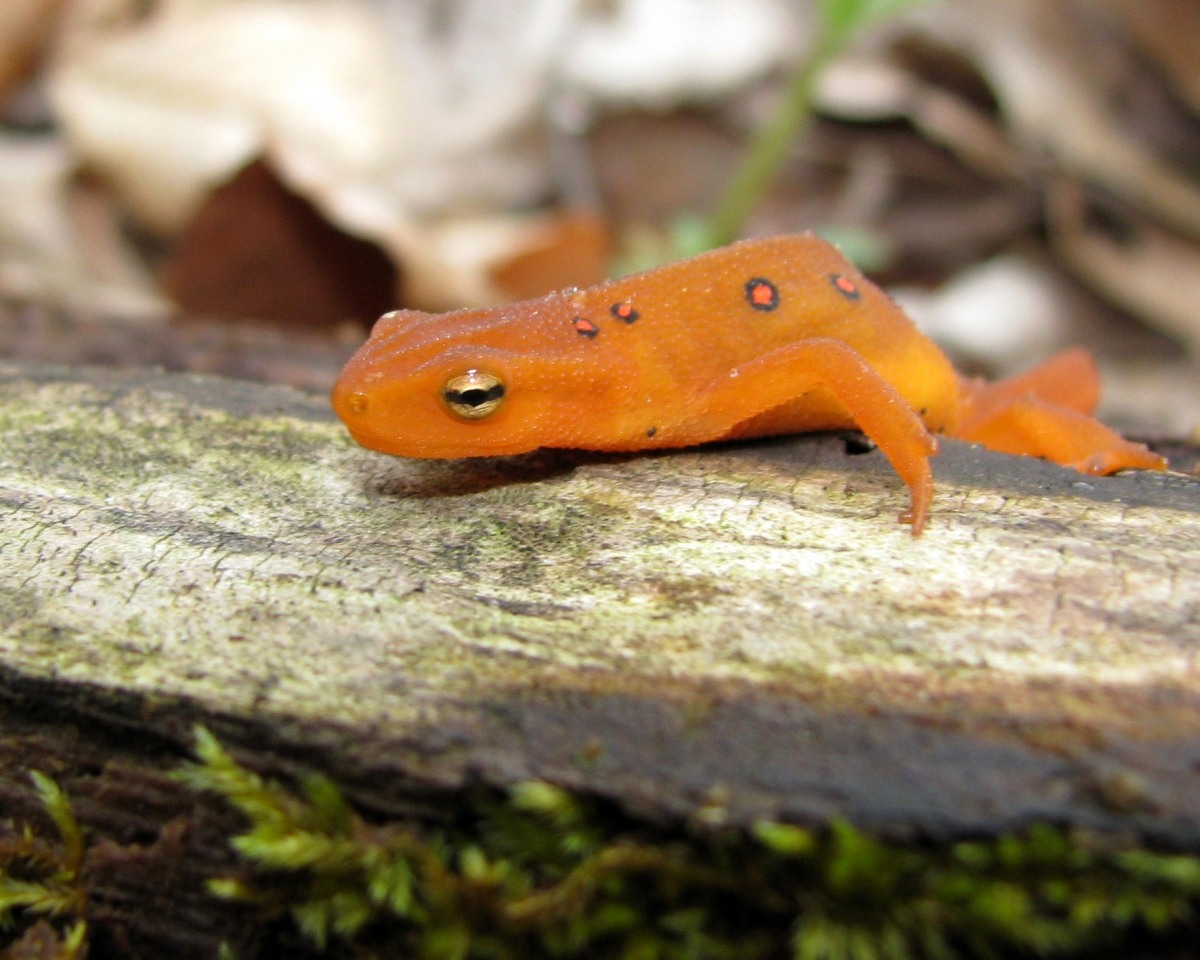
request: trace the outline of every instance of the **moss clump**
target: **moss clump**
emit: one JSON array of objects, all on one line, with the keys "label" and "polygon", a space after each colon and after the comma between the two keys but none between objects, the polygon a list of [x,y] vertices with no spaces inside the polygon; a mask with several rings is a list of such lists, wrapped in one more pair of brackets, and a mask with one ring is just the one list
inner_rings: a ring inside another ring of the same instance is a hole
[{"label": "moss clump", "polygon": [[524,784],[505,796],[491,790],[473,793],[450,824],[369,824],[351,810],[329,781],[313,777],[295,794],[238,766],[207,731],[199,729],[196,750],[202,762],[179,775],[193,787],[220,792],[247,816],[251,828],[231,841],[249,865],[245,876],[211,881],[217,895],[257,903],[275,915],[288,913],[316,945],[352,943],[357,955],[469,958],[606,957],[703,959],[790,957],[800,960],[899,960],[994,955],[1006,949],[1045,955],[1072,953],[1138,932],[1163,931],[1191,923],[1200,893],[1200,859],[1116,847],[1096,837],[1040,826],[1016,836],[930,848],[884,843],[840,822],[820,833],[785,824],[761,823],[752,830],[693,833],[647,829],[604,802],[576,797],[545,783]]},{"label": "moss clump", "polygon": [[[7,930],[19,925],[24,928],[4,950],[4,956],[23,956],[75,960],[86,953],[87,926],[83,918],[86,897],[79,882],[85,847],[83,835],[66,796],[53,780],[35,771],[30,774],[46,812],[58,830],[60,842],[52,845],[36,837],[28,825],[0,836],[0,929]],[[48,921],[66,921],[73,918],[74,922],[63,930]]]}]

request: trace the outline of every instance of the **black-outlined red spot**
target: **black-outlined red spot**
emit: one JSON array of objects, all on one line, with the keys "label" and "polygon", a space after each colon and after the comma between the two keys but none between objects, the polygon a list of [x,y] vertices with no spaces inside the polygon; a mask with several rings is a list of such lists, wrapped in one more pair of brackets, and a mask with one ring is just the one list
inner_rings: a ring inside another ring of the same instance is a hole
[{"label": "black-outlined red spot", "polygon": [[857,283],[849,277],[839,274],[831,274],[829,278],[834,287],[846,298],[853,301],[858,301],[861,296],[861,291]]},{"label": "black-outlined red spot", "polygon": [[627,302],[618,302],[612,304],[610,311],[613,317],[622,321],[627,324],[631,324],[638,320],[641,315]]},{"label": "black-outlined red spot", "polygon": [[571,322],[578,333],[590,339],[595,338],[599,332],[599,327],[591,321],[582,317],[577,317]]},{"label": "black-outlined red spot", "polygon": [[772,312],[779,306],[780,296],[777,287],[768,279],[757,277],[747,281],[744,288],[747,301],[753,309],[765,312]]}]

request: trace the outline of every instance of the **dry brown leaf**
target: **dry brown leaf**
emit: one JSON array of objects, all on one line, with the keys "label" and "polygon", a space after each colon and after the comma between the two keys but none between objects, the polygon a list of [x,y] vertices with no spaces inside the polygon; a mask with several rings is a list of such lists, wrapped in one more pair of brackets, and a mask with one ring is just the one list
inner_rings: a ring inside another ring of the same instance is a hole
[{"label": "dry brown leaf", "polygon": [[1159,65],[1172,82],[1175,91],[1196,113],[1200,113],[1200,5],[1193,0],[1088,0],[1102,6],[1112,15],[1120,19],[1144,54]]},{"label": "dry brown leaf", "polygon": [[5,0],[0,5],[0,103],[28,76],[54,32],[60,10],[66,0]]},{"label": "dry brown leaf", "polygon": [[1186,344],[1194,357],[1200,357],[1200,243],[1170,233],[1146,218],[1126,218],[1120,239],[1088,227],[1082,193],[1076,185],[1065,183],[1054,186],[1049,195],[1049,221],[1052,243],[1058,257],[1094,289],[1115,304]]},{"label": "dry brown leaf", "polygon": [[231,181],[213,191],[168,255],[159,272],[163,287],[188,316],[271,321],[294,327],[332,327],[349,320],[368,326],[381,314],[399,305],[396,271],[380,249],[364,240],[344,234],[326,221],[304,199],[287,190],[264,163],[251,164]]},{"label": "dry brown leaf", "polygon": [[950,93],[921,81],[906,71],[882,58],[858,53],[835,61],[823,74],[817,86],[816,99],[822,112],[841,119],[876,122],[907,118],[928,139],[949,149],[968,166],[992,178],[1008,179],[1023,175],[1029,164],[993,121],[976,108]]},{"label": "dry brown leaf", "polygon": [[1061,166],[1079,178],[1105,186],[1166,225],[1200,238],[1200,185],[1156,156],[1136,137],[1122,127],[1110,104],[1114,79],[1095,37],[1079,19],[1079,11],[1067,0],[960,0],[918,8],[907,24],[966,55],[986,77],[1016,138],[1033,154],[1047,150]]}]

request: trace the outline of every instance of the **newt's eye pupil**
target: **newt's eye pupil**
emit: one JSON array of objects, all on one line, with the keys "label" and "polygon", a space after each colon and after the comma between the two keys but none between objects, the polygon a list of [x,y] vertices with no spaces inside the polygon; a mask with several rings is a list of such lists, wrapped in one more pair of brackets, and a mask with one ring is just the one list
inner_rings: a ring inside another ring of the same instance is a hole
[{"label": "newt's eye pupil", "polygon": [[448,381],[443,388],[442,395],[446,405],[452,413],[464,419],[471,420],[483,419],[496,411],[502,403],[505,395],[505,384],[496,376],[487,372],[478,370],[468,370],[467,372]]}]

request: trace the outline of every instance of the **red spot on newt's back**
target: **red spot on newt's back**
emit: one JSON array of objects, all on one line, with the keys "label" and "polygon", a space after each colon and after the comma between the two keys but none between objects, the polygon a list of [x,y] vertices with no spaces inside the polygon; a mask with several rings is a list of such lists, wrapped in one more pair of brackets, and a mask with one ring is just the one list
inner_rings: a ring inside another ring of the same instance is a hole
[{"label": "red spot on newt's back", "polygon": [[745,292],[747,300],[754,309],[762,311],[774,311],[779,305],[780,298],[777,287],[769,280],[760,277],[756,277],[748,281],[745,285]]},{"label": "red spot on newt's back", "polygon": [[640,316],[629,302],[612,304],[610,311],[613,316],[629,324],[634,323]]},{"label": "red spot on newt's back", "polygon": [[856,283],[851,279],[843,275],[836,274],[829,276],[834,285],[843,295],[852,300],[858,300],[860,296],[859,289]]}]

